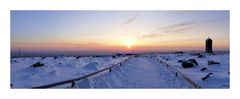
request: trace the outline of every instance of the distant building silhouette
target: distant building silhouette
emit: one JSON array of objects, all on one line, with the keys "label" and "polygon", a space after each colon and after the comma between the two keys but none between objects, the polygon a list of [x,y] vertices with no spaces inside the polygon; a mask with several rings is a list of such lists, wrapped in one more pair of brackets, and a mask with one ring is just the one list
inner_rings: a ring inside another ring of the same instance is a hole
[{"label": "distant building silhouette", "polygon": [[213,53],[212,48],[212,42],[213,42],[211,38],[209,36],[206,40],[206,48],[205,46],[206,50],[205,52],[208,53]]}]

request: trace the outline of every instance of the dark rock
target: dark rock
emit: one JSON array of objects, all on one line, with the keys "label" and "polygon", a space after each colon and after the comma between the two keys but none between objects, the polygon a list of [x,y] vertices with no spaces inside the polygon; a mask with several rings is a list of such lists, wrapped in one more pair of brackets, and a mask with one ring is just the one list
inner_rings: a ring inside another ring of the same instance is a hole
[{"label": "dark rock", "polygon": [[32,65],[34,68],[39,67],[45,66],[44,65],[44,63],[38,62]]},{"label": "dark rock", "polygon": [[206,69],[208,68],[204,67],[200,70],[203,71],[208,70]]},{"label": "dark rock", "polygon": [[210,77],[210,75],[212,75],[214,73],[210,73],[208,74],[204,77],[200,78],[204,81]]},{"label": "dark rock", "polygon": [[11,60],[11,63],[18,63],[18,61],[16,60]]},{"label": "dark rock", "polygon": [[183,68],[190,68],[194,67],[194,63],[193,63],[190,61],[183,61],[182,64],[181,64]]},{"label": "dark rock", "polygon": [[136,54],[128,53],[124,55],[127,56],[131,56]]},{"label": "dark rock", "polygon": [[114,56],[113,54],[112,58],[116,58],[115,54]]},{"label": "dark rock", "polygon": [[77,56],[76,59],[82,58],[81,57],[81,56]]},{"label": "dark rock", "polygon": [[54,58],[55,61],[57,58],[57,56],[52,57]]},{"label": "dark rock", "polygon": [[17,56],[13,56],[10,58],[17,58]]},{"label": "dark rock", "polygon": [[43,60],[47,57],[42,57],[42,61]]},{"label": "dark rock", "polygon": [[183,62],[183,60],[179,60],[176,62]]},{"label": "dark rock", "polygon": [[190,59],[187,61],[189,61],[195,64],[196,65],[198,65],[197,61],[194,59]]},{"label": "dark rock", "polygon": [[200,54],[199,53],[198,58],[202,58],[206,56]]},{"label": "dark rock", "polygon": [[221,63],[218,62],[214,62],[216,61],[209,60],[208,63],[208,65],[219,64]]},{"label": "dark rock", "polygon": [[119,56],[123,56],[123,54],[119,53],[117,53],[116,56],[121,57]]},{"label": "dark rock", "polygon": [[194,59],[190,59],[188,60],[180,60],[177,62],[182,62],[182,67],[185,68],[191,68],[195,66],[196,65],[197,67],[198,64],[196,60]]}]

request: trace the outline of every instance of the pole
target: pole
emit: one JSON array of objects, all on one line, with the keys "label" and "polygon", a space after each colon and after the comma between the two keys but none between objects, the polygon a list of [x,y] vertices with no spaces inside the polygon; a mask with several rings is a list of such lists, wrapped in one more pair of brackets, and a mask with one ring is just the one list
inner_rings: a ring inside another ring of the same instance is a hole
[{"label": "pole", "polygon": [[19,51],[18,55],[20,58],[20,51],[21,49],[19,47]]}]

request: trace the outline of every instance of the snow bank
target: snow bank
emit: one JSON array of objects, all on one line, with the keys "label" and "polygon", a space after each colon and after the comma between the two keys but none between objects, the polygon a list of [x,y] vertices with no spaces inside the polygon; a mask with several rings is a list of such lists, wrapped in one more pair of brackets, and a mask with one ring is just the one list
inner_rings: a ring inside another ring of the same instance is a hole
[{"label": "snow bank", "polygon": [[[12,88],[29,88],[33,87],[52,83],[60,81],[62,81],[79,77],[98,70],[102,68],[110,67],[113,63],[121,61],[124,57],[115,58],[107,57],[95,57],[97,58],[91,57],[82,57],[78,58],[72,57],[43,57],[45,58],[37,57],[31,57],[27,58],[11,58],[11,80]],[[32,65],[38,62],[40,62],[44,64],[44,66],[33,68]]]}]

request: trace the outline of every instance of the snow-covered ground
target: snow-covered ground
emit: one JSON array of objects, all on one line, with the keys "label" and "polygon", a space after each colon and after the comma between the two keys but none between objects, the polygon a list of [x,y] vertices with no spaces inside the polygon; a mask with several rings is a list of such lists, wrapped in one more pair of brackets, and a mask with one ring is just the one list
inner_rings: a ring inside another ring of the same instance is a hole
[{"label": "snow-covered ground", "polygon": [[[199,85],[204,88],[229,88],[229,54],[225,53],[207,54],[201,53],[202,57],[198,58],[199,54],[191,54],[185,53],[183,54],[149,54],[141,55],[138,57],[133,57],[121,63],[121,66],[115,67],[113,68],[112,72],[107,71],[77,82],[74,87],[77,88],[194,88],[191,84],[180,76],[176,76],[176,73],[170,69],[164,63],[160,63],[159,60],[162,60],[169,64],[195,82]],[[11,82],[12,88],[29,88],[38,86],[57,82],[75,78],[80,77],[85,75],[111,66],[127,58],[128,57],[80,57],[79,58],[73,57],[49,57],[43,58],[39,57],[19,58],[11,58]],[[196,59],[199,65],[192,68],[183,68],[178,60],[183,60]],[[38,62],[44,63],[44,66],[35,68],[31,65]],[[220,62],[220,64],[208,65],[208,60],[212,60],[216,62]],[[203,81],[201,78],[207,75],[209,73],[214,73],[210,77]],[[207,69],[203,71],[200,70],[204,67]],[[56,88],[67,87],[65,86],[61,86],[59,87],[53,87]]]},{"label": "snow-covered ground", "polygon": [[[127,57],[120,57],[116,58],[108,57],[81,57],[77,59],[78,58],[72,57],[56,57],[58,58],[51,57],[47,57],[43,59],[40,57],[33,57],[31,58],[12,58],[11,61],[11,83],[13,88],[30,88],[36,86],[52,83],[65,80],[71,79],[77,77],[82,76],[89,73],[94,72],[100,69],[108,67],[126,58]],[[37,62],[45,63],[44,64],[44,66],[35,68],[31,66]]]},{"label": "snow-covered ground", "polygon": [[[185,75],[200,86],[204,88],[228,88],[230,87],[229,83],[230,85],[229,79],[230,81],[230,76],[229,65],[230,67],[229,60],[229,53],[216,53],[212,54],[202,53],[188,53],[184,54],[161,54],[157,55],[157,58],[164,61]],[[178,60],[187,60],[190,59],[194,59],[197,61],[198,65],[192,68],[183,68],[180,61]],[[221,64],[215,64],[209,65],[208,62],[209,61],[219,62]],[[203,80],[201,79],[204,78],[208,73],[212,73],[207,79]],[[204,68],[206,69],[204,70],[200,70]]]},{"label": "snow-covered ground", "polygon": [[95,77],[93,77],[87,80],[91,83],[88,85],[90,83],[86,83],[86,81],[81,81],[77,84],[81,86],[82,86],[86,84],[91,88],[192,88],[192,85],[190,84],[182,78],[178,77],[176,77],[174,72],[168,70],[168,68],[162,64],[161,64],[157,61],[149,57],[139,57],[135,58],[132,58],[127,61],[123,63],[121,67],[114,68],[113,72],[103,74],[103,75]]}]

